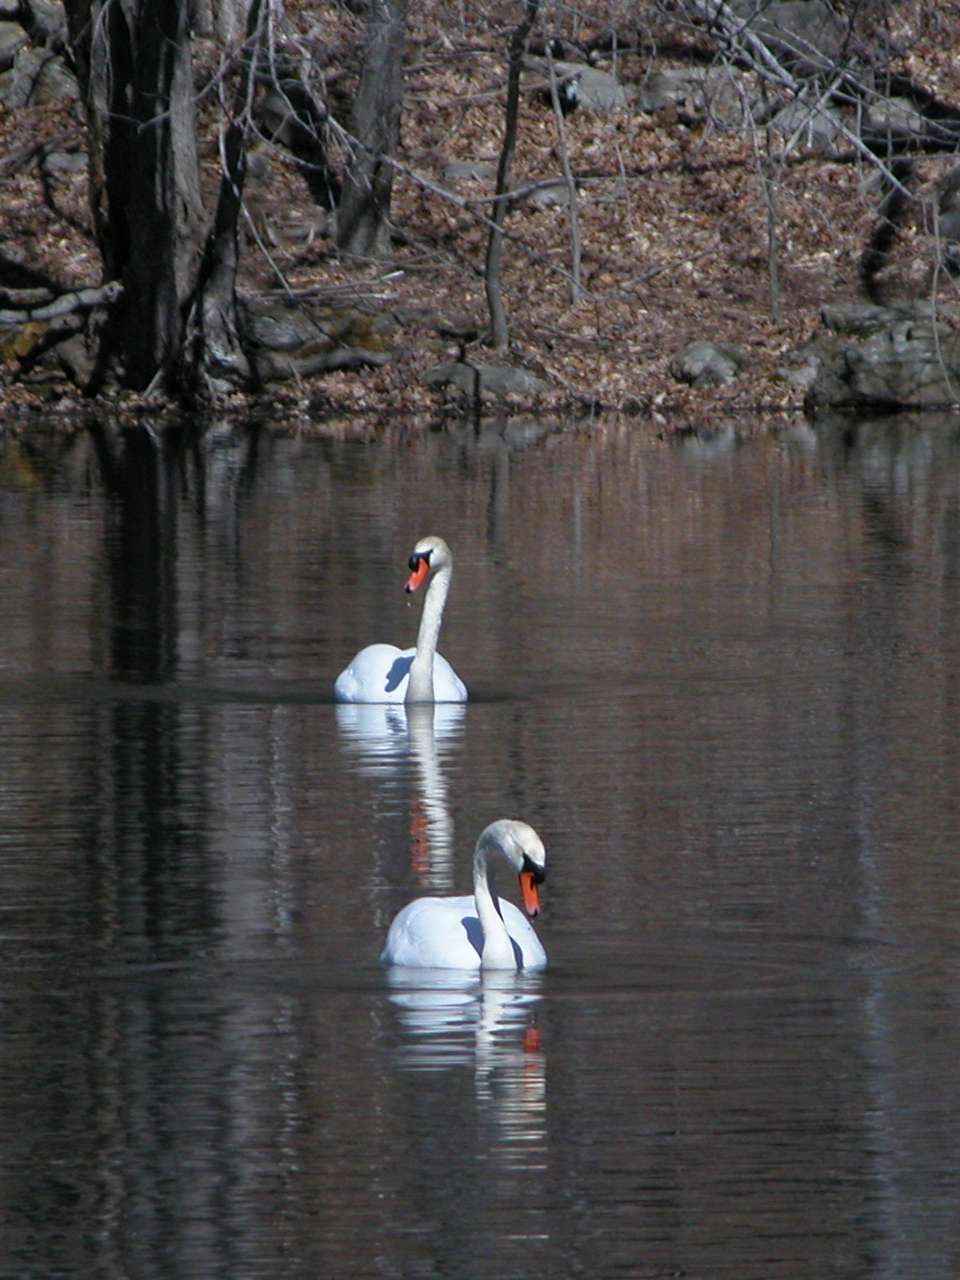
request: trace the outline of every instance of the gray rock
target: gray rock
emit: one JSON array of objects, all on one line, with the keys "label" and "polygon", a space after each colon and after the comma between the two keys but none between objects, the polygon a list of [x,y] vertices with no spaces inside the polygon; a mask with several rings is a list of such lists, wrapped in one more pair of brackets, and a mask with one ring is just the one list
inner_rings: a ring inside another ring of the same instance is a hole
[{"label": "gray rock", "polygon": [[72,100],[79,97],[77,82],[60,57],[43,48],[29,47],[21,50],[16,57],[11,81],[7,86],[5,99],[10,107],[15,109],[31,105],[37,105],[65,99]]},{"label": "gray rock", "polygon": [[821,360],[821,349],[819,344],[823,344],[824,339],[822,335],[787,355],[784,363],[777,367],[776,376],[780,380],[805,392],[809,391],[816,379],[820,370]]},{"label": "gray rock", "polygon": [[50,152],[44,156],[41,168],[48,173],[80,173],[86,171],[88,164],[88,156],[86,152],[79,151],[75,152]]},{"label": "gray rock", "polygon": [[14,64],[16,56],[28,43],[28,38],[20,23],[0,21],[0,71],[9,70]]},{"label": "gray rock", "polygon": [[938,405],[960,402],[960,338],[956,333],[943,334],[938,342],[931,329],[924,330],[905,324],[867,340],[861,347],[845,349],[844,358],[849,375],[849,385],[859,400],[889,406]]},{"label": "gray rock", "polygon": [[820,319],[828,332],[860,335],[878,333],[901,320],[917,319],[918,311],[914,302],[895,303],[891,306],[879,306],[872,302],[844,302],[839,305],[820,307]]},{"label": "gray rock", "polygon": [[570,204],[570,192],[565,180],[554,180],[539,183],[523,197],[527,202],[543,207],[561,207],[568,208]]},{"label": "gray rock", "polygon": [[638,86],[634,101],[636,106],[640,111],[652,113],[666,109],[682,101],[691,90],[692,75],[688,72],[675,70],[651,71]]},{"label": "gray rock", "polygon": [[57,51],[61,50],[66,37],[66,18],[64,5],[53,0],[29,0],[29,4],[21,6],[21,17],[33,45],[44,45]]},{"label": "gray rock", "polygon": [[734,78],[728,70],[722,68],[708,71],[696,68],[654,70],[644,78],[635,91],[633,102],[636,109],[649,113],[675,109],[694,119],[709,119],[721,125],[740,127],[746,124],[750,113],[758,114],[759,104],[753,102],[744,82]]},{"label": "gray rock", "polygon": [[774,0],[773,4],[761,0],[731,0],[730,8],[739,15],[756,35],[799,76],[830,72],[845,53],[848,36],[847,26],[824,0]]},{"label": "gray rock", "polygon": [[880,332],[904,321],[930,320],[932,316],[931,304],[927,301],[894,303],[887,305],[864,303],[826,305],[821,308],[820,316],[825,328],[834,333],[858,336],[866,336]]},{"label": "gray rock", "polygon": [[[577,87],[577,106],[600,113],[608,113],[626,110],[629,105],[629,96],[625,88],[614,75],[584,63],[555,60],[553,65],[558,84],[575,79]],[[549,68],[545,59],[531,57],[526,60],[527,67],[537,73],[549,86]]]},{"label": "gray rock", "polygon": [[583,64],[565,63],[556,63],[556,68],[566,74],[573,72],[577,77],[577,98],[579,106],[598,112],[613,112],[625,110],[629,104],[627,92],[613,74]]},{"label": "gray rock", "polygon": [[449,361],[436,366],[425,374],[425,381],[432,387],[451,387],[469,396],[503,396],[509,394],[533,394],[550,389],[550,385],[527,369],[504,365],[475,365],[457,361]]},{"label": "gray rock", "polygon": [[388,314],[369,313],[358,308],[337,308],[303,303],[295,308],[269,299],[246,296],[240,300],[240,322],[250,348],[252,362],[259,378],[264,381],[309,375],[338,369],[384,365],[392,358],[392,340],[396,324]]},{"label": "gray rock", "polygon": [[74,385],[84,387],[91,383],[96,366],[95,351],[91,350],[85,334],[80,333],[72,336],[57,344],[55,354],[60,367]]},{"label": "gray rock", "polygon": [[460,180],[474,180],[495,178],[498,168],[496,161],[474,160],[451,160],[446,163],[443,172],[444,178],[448,183]]},{"label": "gray rock", "polygon": [[732,381],[748,363],[748,358],[742,349],[733,344],[700,340],[690,343],[671,360],[670,370],[675,379],[697,387],[720,385]]},{"label": "gray rock", "polygon": [[891,97],[881,99],[870,107],[864,129],[865,136],[884,138],[897,141],[916,140],[925,137],[929,130],[929,123],[908,99]]},{"label": "gray rock", "polygon": [[831,151],[844,142],[844,135],[839,118],[827,108],[811,108],[798,100],[794,100],[774,115],[771,121],[771,126],[787,139],[798,136],[801,144],[818,151]]},{"label": "gray rock", "polygon": [[819,367],[806,399],[808,409],[817,410],[823,407],[880,407],[887,409],[954,405],[960,403],[960,334],[955,326],[960,319],[945,312],[941,318],[921,314],[918,305],[912,318],[898,318],[878,329],[863,329],[854,338],[840,331],[823,336],[819,348]]}]

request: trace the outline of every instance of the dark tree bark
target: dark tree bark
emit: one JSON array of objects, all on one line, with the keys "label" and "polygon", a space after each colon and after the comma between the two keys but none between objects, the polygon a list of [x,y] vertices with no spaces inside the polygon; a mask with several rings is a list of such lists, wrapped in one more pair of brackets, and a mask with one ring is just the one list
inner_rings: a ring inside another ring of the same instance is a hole
[{"label": "dark tree bark", "polygon": [[[272,368],[269,351],[264,355],[263,326],[254,337],[247,327],[251,309],[237,299],[238,241],[256,85],[268,87],[292,109],[291,95],[281,85],[289,59],[277,54],[273,40],[283,0],[214,0],[209,9],[199,0],[65,0],[71,47],[87,115],[91,205],[106,285],[74,363],[88,392],[118,383],[135,390],[159,390],[192,400],[230,389],[250,389]],[[363,133],[378,144],[360,147],[356,188],[355,246],[366,254],[383,250],[392,174],[385,152],[393,150],[398,135],[405,0],[375,0],[371,9],[371,41],[356,115]],[[223,46],[223,80],[201,87],[209,103],[211,87],[219,89],[221,178],[215,211],[203,210],[195,129],[197,105],[190,37],[195,27],[228,13],[247,16],[246,41]],[[303,120],[319,123],[326,117],[305,83],[301,88],[312,108]],[[284,346],[286,371],[302,357]]]},{"label": "dark tree bark", "polygon": [[70,39],[87,114],[90,162],[91,204],[106,280],[120,282],[124,289],[101,336],[99,377],[116,376],[128,387],[143,389],[175,369],[182,351],[185,307],[194,289],[204,226],[194,125],[194,96],[188,22],[189,0],[66,0]]},{"label": "dark tree bark", "polygon": [[353,254],[381,259],[389,257],[391,252],[389,219],[393,174],[390,158],[398,145],[402,100],[402,70],[406,16],[406,0],[369,0],[364,60],[352,117],[351,131],[357,145],[346,174],[338,214],[338,243],[341,249]]},{"label": "dark tree bark", "polygon": [[213,227],[207,242],[198,284],[196,301],[189,326],[193,335],[192,349],[186,362],[191,383],[196,389],[215,390],[223,379],[230,385],[249,383],[252,369],[243,347],[237,320],[236,283],[238,260],[238,226],[242,211],[243,191],[246,172],[246,145],[256,61],[257,36],[261,18],[262,0],[253,0],[248,13],[247,43],[248,55],[243,61],[237,83],[233,109],[222,139],[222,174],[218,202]]},{"label": "dark tree bark", "polygon": [[519,90],[521,71],[529,37],[538,13],[539,0],[527,0],[525,17],[515,30],[510,42],[508,86],[503,143],[498,166],[496,190],[490,229],[486,262],[486,290],[494,344],[498,353],[506,353],[509,346],[509,333],[500,285],[500,266],[502,254],[503,230],[507,205],[505,194],[509,188],[509,172],[516,140],[519,105]]}]

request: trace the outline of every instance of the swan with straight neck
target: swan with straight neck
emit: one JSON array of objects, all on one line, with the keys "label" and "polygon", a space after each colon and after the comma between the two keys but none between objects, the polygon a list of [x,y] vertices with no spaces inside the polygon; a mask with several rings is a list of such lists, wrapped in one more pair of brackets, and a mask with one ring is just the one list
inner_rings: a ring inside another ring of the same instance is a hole
[{"label": "swan with straight neck", "polygon": [[448,662],[437,651],[441,623],[452,576],[453,562],[449,547],[442,538],[434,535],[418,540],[409,559],[410,572],[404,588],[410,594],[429,578],[415,647],[403,650],[388,644],[372,644],[361,650],[337,678],[334,688],[335,699],[340,702],[367,703],[401,703],[462,702],[467,700],[467,690]]}]

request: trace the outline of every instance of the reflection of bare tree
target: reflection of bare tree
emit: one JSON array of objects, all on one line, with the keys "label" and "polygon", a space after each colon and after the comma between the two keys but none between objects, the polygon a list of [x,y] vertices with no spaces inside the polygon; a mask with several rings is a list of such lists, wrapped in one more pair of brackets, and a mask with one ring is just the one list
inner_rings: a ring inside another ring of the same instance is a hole
[{"label": "reflection of bare tree", "polygon": [[258,433],[254,430],[232,433],[225,440],[213,429],[202,438],[190,432],[156,434],[149,427],[112,432],[98,425],[89,432],[104,485],[113,500],[106,506],[103,532],[110,608],[112,666],[108,674],[125,679],[164,681],[176,673],[182,626],[179,605],[186,584],[176,576],[184,563],[170,552],[178,543],[183,514],[190,511],[201,526],[213,518],[227,530],[236,527],[236,508],[245,481],[256,468]]},{"label": "reflection of bare tree", "polygon": [[178,624],[176,584],[170,578],[173,566],[166,549],[175,544],[179,497],[176,464],[169,448],[147,430],[112,434],[95,427],[91,433],[105,485],[115,500],[105,510],[104,539],[110,601],[112,675],[125,679],[160,681],[170,678],[175,672]]},{"label": "reflection of bare tree", "polygon": [[472,468],[481,464],[489,470],[489,495],[487,513],[487,537],[492,548],[498,553],[503,552],[507,542],[509,527],[511,458],[538,445],[550,436],[552,427],[541,419],[530,419],[502,414],[492,417],[478,418],[450,432],[458,437],[464,459]]}]

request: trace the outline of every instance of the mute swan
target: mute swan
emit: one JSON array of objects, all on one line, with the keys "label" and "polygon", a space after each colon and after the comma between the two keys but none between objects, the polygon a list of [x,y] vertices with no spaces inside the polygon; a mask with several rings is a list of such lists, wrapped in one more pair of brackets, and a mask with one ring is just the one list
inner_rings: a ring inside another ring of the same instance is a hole
[{"label": "mute swan", "polygon": [[492,860],[503,859],[519,876],[525,911],[532,917],[540,911],[538,886],[545,878],[545,849],[539,836],[529,825],[519,820],[501,819],[486,827],[476,843],[473,862],[474,895],[443,898],[430,897],[418,899],[404,907],[392,921],[380,959],[383,964],[420,968],[495,969],[540,969],[546,967],[546,954],[537,936],[523,914],[512,903],[497,899],[492,892]]},{"label": "mute swan", "polygon": [[432,574],[426,594],[415,648],[401,650],[393,645],[378,643],[363,648],[335,680],[335,701],[353,703],[465,702],[468,696],[466,688],[447,661],[436,650],[443,612],[452,574],[452,557],[446,542],[436,535],[418,540],[409,561],[410,573],[404,589],[411,594]]}]

